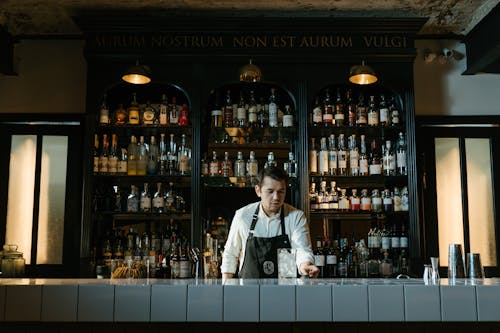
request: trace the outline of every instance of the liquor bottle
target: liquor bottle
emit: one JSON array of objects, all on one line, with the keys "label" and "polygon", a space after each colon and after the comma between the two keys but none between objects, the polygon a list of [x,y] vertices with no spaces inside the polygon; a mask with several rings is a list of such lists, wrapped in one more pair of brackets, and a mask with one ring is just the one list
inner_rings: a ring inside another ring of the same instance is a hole
[{"label": "liquor bottle", "polygon": [[237,154],[237,158],[234,163],[234,176],[240,178],[244,178],[246,175],[246,164],[243,158],[243,153],[240,151],[238,151]]},{"label": "liquor bottle", "polygon": [[201,176],[204,177],[208,176],[209,174],[209,163],[207,159],[207,153],[205,152],[202,157],[201,160]]},{"label": "liquor bottle", "polygon": [[374,189],[372,190],[371,201],[371,211],[374,212],[382,212],[382,199],[381,197],[378,189]]},{"label": "liquor bottle", "polygon": [[147,103],[142,113],[142,124],[145,125],[152,125],[158,122],[155,109],[151,106],[150,101],[147,101]]},{"label": "liquor bottle", "polygon": [[326,254],[326,264],[325,268],[326,275],[325,277],[329,278],[333,278],[337,277],[337,255],[335,251],[333,243],[329,243],[331,244],[327,247]]},{"label": "liquor bottle", "polygon": [[132,134],[130,142],[128,146],[128,155],[127,174],[130,175],[137,175],[137,169],[138,149],[137,140],[135,136],[133,135]]},{"label": "liquor bottle", "polygon": [[278,127],[278,107],[276,103],[276,92],[275,88],[271,88],[271,94],[269,100],[269,127]]},{"label": "liquor bottle", "polygon": [[408,187],[406,186],[404,186],[401,191],[401,205],[402,211],[408,211],[409,207],[409,198]]},{"label": "liquor bottle", "polygon": [[128,172],[128,156],[127,151],[125,148],[121,148],[120,150],[121,152],[121,156],[119,161],[118,162],[118,168],[117,170],[119,175],[126,175]]},{"label": "liquor bottle", "polygon": [[151,136],[149,147],[149,151],[147,167],[147,174],[149,175],[153,175],[157,174],[158,168],[159,153],[159,149],[155,136]]},{"label": "liquor bottle", "polygon": [[309,151],[309,171],[311,175],[319,174],[318,173],[318,152],[316,149],[315,139],[314,137],[310,139],[311,141],[311,145]]},{"label": "liquor bottle", "polygon": [[99,172],[99,154],[100,156],[99,149],[99,138],[98,134],[95,134],[94,136],[94,140],[93,159],[93,170],[94,174],[98,174]]},{"label": "liquor bottle", "polygon": [[237,123],[238,127],[242,128],[246,128],[247,124],[247,115],[245,107],[245,103],[243,90],[241,90],[240,93],[240,97],[239,102],[237,108]]},{"label": "liquor bottle", "polygon": [[395,187],[393,193],[393,203],[394,211],[402,211],[402,200],[399,188]]},{"label": "liquor bottle", "polygon": [[323,114],[322,107],[319,101],[319,96],[317,96],[315,100],[315,101],[312,112],[311,121],[313,126],[318,126],[322,124],[323,120]]},{"label": "liquor bottle", "polygon": [[289,152],[288,155],[288,161],[284,162],[284,169],[287,173],[289,178],[296,178],[297,176],[297,171],[298,165],[294,158],[294,156],[293,152]]},{"label": "liquor bottle", "polygon": [[257,176],[258,172],[258,162],[255,158],[255,153],[254,151],[250,151],[250,155],[246,165],[247,176],[252,179],[253,179]]},{"label": "liquor bottle", "polygon": [[118,126],[122,126],[126,124],[128,119],[128,114],[124,107],[123,108],[123,104],[118,104],[118,105],[115,111],[114,112],[114,124]]},{"label": "liquor bottle", "polygon": [[369,171],[370,175],[381,175],[382,171],[382,166],[380,158],[380,154],[378,149],[376,140],[374,138],[371,143],[371,147],[369,163]]},{"label": "liquor bottle", "polygon": [[181,138],[181,145],[178,150],[178,170],[181,175],[186,175],[190,173],[190,169],[191,152],[186,143],[186,135],[182,133]]},{"label": "liquor bottle", "polygon": [[176,97],[174,95],[172,98],[172,103],[170,107],[169,114],[169,124],[175,126],[179,124],[179,111],[177,105]]},{"label": "liquor bottle", "polygon": [[338,167],[337,174],[340,176],[346,176],[347,174],[347,152],[345,146],[344,135],[342,132],[340,135],[339,133],[338,152]]},{"label": "liquor bottle", "polygon": [[338,272],[338,277],[343,278],[347,278],[348,276],[348,272],[347,251],[347,239],[343,238],[340,238],[339,242],[340,252],[338,258],[337,270]]},{"label": "liquor bottle", "polygon": [[358,247],[358,259],[359,273],[359,277],[363,278],[367,278],[368,276],[368,266],[369,252],[366,246],[365,241],[364,239],[360,239]]},{"label": "liquor bottle", "polygon": [[118,138],[116,134],[112,134],[112,140],[110,152],[108,162],[108,170],[109,174],[114,175],[116,175],[118,172],[119,157],[118,154]]},{"label": "liquor bottle", "polygon": [[368,125],[371,126],[378,126],[379,124],[379,111],[376,105],[375,98],[372,94],[369,98],[368,117]]},{"label": "liquor bottle", "polygon": [[329,127],[327,126],[332,126],[334,123],[334,117],[333,113],[334,111],[334,106],[330,96],[330,92],[328,88],[325,93],[325,97],[323,103],[323,125]]},{"label": "liquor bottle", "polygon": [[356,125],[356,117],[357,119],[356,110],[356,105],[353,100],[352,95],[352,91],[353,90],[349,89],[346,92],[346,104],[345,108],[347,109],[348,122],[348,126],[351,127],[355,127]]},{"label": "liquor bottle", "polygon": [[173,279],[178,279],[180,276],[180,263],[179,250],[180,246],[178,247],[176,243],[172,243],[172,248],[170,257],[171,277]]},{"label": "liquor bottle", "polygon": [[161,102],[159,108],[159,121],[160,125],[164,126],[168,126],[168,117],[169,119],[168,110],[168,101],[166,95],[167,94],[162,94],[162,97]]},{"label": "liquor bottle", "polygon": [[105,95],[104,93],[103,98],[100,108],[99,117],[99,124],[102,125],[108,125],[110,122],[109,109],[107,105],[106,98],[106,93]]},{"label": "liquor bottle", "polygon": [[113,186],[114,200],[114,209],[112,209],[116,212],[120,212],[122,211],[122,207],[121,194],[119,187],[116,185]]},{"label": "liquor bottle", "polygon": [[179,125],[182,126],[189,126],[189,111],[188,107],[186,103],[183,103],[179,114]]},{"label": "liquor bottle", "polygon": [[211,118],[210,123],[212,128],[218,128],[223,126],[223,113],[221,108],[219,104],[219,96],[217,88],[215,91],[214,103],[213,108],[211,112]]},{"label": "liquor bottle", "polygon": [[232,127],[233,125],[233,108],[232,103],[231,94],[230,90],[227,90],[226,98],[224,108],[223,117],[223,121],[224,127]]},{"label": "liquor bottle", "polygon": [[219,176],[220,174],[220,165],[218,160],[216,151],[213,151],[212,154],[212,159],[209,164],[209,176]]},{"label": "liquor bottle", "polygon": [[368,165],[369,165],[368,161],[368,157],[366,153],[366,150],[365,135],[361,135],[360,138],[360,145],[359,166],[359,175],[362,176],[368,176],[369,174],[369,169]]},{"label": "liquor bottle", "polygon": [[379,230],[376,228],[371,228],[368,234],[368,247],[369,251],[368,268],[368,277],[375,278],[380,276],[380,256],[381,236]]},{"label": "liquor bottle", "polygon": [[385,148],[383,153],[382,162],[382,166],[383,174],[387,176],[391,176],[395,175],[395,160],[393,151],[391,147],[391,142],[392,141],[388,140],[385,143]]},{"label": "liquor bottle", "polygon": [[333,176],[337,175],[338,161],[338,155],[335,142],[335,138],[334,134],[330,134],[328,141],[328,160],[329,176]]},{"label": "liquor bottle", "polygon": [[[269,125],[269,104],[263,102],[263,98],[261,96],[260,102],[261,103],[257,105],[258,111],[258,117],[259,127],[262,128],[267,128]],[[259,112],[259,105],[261,106]]]},{"label": "liquor bottle", "polygon": [[394,96],[392,96],[389,108],[390,118],[391,119],[390,122],[392,126],[398,126],[400,122],[400,116],[398,108],[396,107],[396,103],[394,99]]},{"label": "liquor bottle", "polygon": [[322,247],[322,243],[320,239],[319,239],[317,240],[316,241],[316,248],[314,252],[314,259],[315,263],[314,263],[319,269],[318,279],[319,278],[324,278],[325,276],[325,254],[323,251]]},{"label": "liquor bottle", "polygon": [[179,249],[180,253],[179,264],[179,278],[191,278],[192,276],[192,269],[193,263],[190,257],[190,252],[189,247],[190,246],[186,245],[183,250],[181,246]]},{"label": "liquor bottle", "polygon": [[390,126],[389,109],[387,103],[385,99],[385,95],[381,94],[380,96],[379,109],[380,123],[379,121],[380,126]]},{"label": "liquor bottle", "polygon": [[393,199],[389,190],[388,189],[384,189],[382,197],[383,206],[383,210],[386,212],[392,212],[393,210]]},{"label": "liquor bottle", "polygon": [[359,126],[366,126],[367,124],[367,111],[366,106],[364,102],[364,96],[361,92],[358,97],[358,103],[356,106],[356,125]]},{"label": "liquor bottle", "polygon": [[329,209],[334,210],[339,210],[339,202],[337,188],[336,183],[335,181],[331,181],[330,184],[329,203]]},{"label": "liquor bottle", "polygon": [[157,186],[157,191],[154,193],[152,201],[152,211],[155,213],[164,213],[164,194],[162,188],[162,183],[158,181]]},{"label": "liquor bottle", "polygon": [[408,249],[408,234],[406,230],[405,223],[403,223],[401,224],[400,243],[400,250],[406,252]]},{"label": "liquor bottle", "polygon": [[167,173],[168,163],[167,146],[165,140],[165,133],[161,133],[160,136],[159,149],[158,156],[158,160],[159,168],[158,166],[159,172],[157,172],[161,175],[166,175]]},{"label": "liquor bottle", "polygon": [[128,113],[128,123],[131,125],[139,125],[140,121],[140,114],[139,105],[138,105],[136,93],[132,93],[132,100],[130,105],[127,111]]},{"label": "liquor bottle", "polygon": [[336,100],[334,105],[335,111],[334,119],[335,121],[335,126],[340,127],[344,126],[345,118],[345,106],[342,100],[340,88],[337,88],[337,95]]},{"label": "liquor bottle", "polygon": [[175,204],[176,200],[176,194],[174,188],[174,184],[173,182],[169,182],[168,188],[166,192],[165,193],[164,199],[165,207],[166,212],[167,212],[171,213],[176,212],[176,208]]},{"label": "liquor bottle", "polygon": [[167,150],[167,170],[170,175],[175,175],[178,171],[177,148],[177,144],[175,141],[175,137],[174,133],[170,133],[170,139],[169,144]]},{"label": "liquor bottle", "polygon": [[353,240],[355,239],[353,239],[350,246],[349,246],[347,258],[348,268],[348,276],[351,277],[355,277],[353,278],[359,277],[359,269],[357,252],[356,248],[358,244],[358,243]]},{"label": "liquor bottle", "polygon": [[109,168],[109,143],[107,134],[103,134],[102,147],[101,152],[99,158],[99,173],[102,174],[108,174]]},{"label": "liquor bottle", "polygon": [[316,183],[311,183],[310,186],[309,197],[310,209],[313,210],[319,209],[318,197],[318,193],[316,191]]},{"label": "liquor bottle", "polygon": [[329,194],[327,190],[326,183],[326,181],[321,181],[320,184],[320,189],[318,193],[318,198],[317,198],[319,206],[319,209],[325,210],[329,209]]},{"label": "liquor bottle", "polygon": [[389,252],[390,251],[387,250],[383,251],[383,258],[380,264],[380,269],[381,277],[385,278],[389,278],[392,276],[393,272],[393,262],[391,258],[389,256]]},{"label": "liquor bottle", "polygon": [[258,113],[254,90],[250,90],[249,102],[248,107],[248,127],[257,127],[258,123]]},{"label": "liquor bottle", "polygon": [[141,191],[140,204],[140,211],[143,212],[151,212],[151,195],[149,192],[149,185],[148,183],[144,183],[144,188],[142,192]]},{"label": "liquor bottle", "polygon": [[349,199],[347,196],[347,191],[344,187],[342,190],[341,188],[341,193],[339,198],[338,201],[339,211],[344,212],[348,212],[350,207],[349,200]]},{"label": "liquor bottle", "polygon": [[360,169],[359,164],[359,152],[356,143],[356,138],[355,134],[352,134],[349,138],[349,174],[352,176],[359,176]]},{"label": "liquor bottle", "polygon": [[285,105],[285,110],[283,116],[283,122],[282,120],[283,127],[293,127],[294,125],[294,119],[292,111],[290,105]]},{"label": "liquor bottle", "polygon": [[363,211],[367,212],[371,211],[371,199],[369,195],[368,194],[368,189],[362,189],[361,191],[360,210]]},{"label": "liquor bottle", "polygon": [[397,152],[396,150],[396,160],[397,174],[400,175],[407,175],[407,160],[406,145],[406,141],[402,132],[399,133]]},{"label": "liquor bottle", "polygon": [[350,210],[356,212],[360,210],[360,199],[357,194],[357,189],[352,189],[351,192],[352,194],[350,198]]},{"label": "liquor bottle", "polygon": [[139,206],[140,200],[137,193],[137,188],[135,185],[131,185],[131,189],[129,194],[127,198],[127,212],[138,212],[139,210]]},{"label": "liquor bottle", "polygon": [[137,175],[145,175],[147,174],[148,154],[148,145],[145,143],[144,136],[140,136],[140,139],[138,145],[137,166]]},{"label": "liquor bottle", "polygon": [[224,159],[221,163],[221,175],[224,177],[231,177],[233,174],[232,162],[231,161],[229,158],[229,154],[226,150],[226,152],[224,152]]},{"label": "liquor bottle", "polygon": [[325,176],[329,174],[329,152],[327,148],[327,141],[326,137],[322,137],[320,140],[320,149],[318,159],[319,174],[323,176]]},{"label": "liquor bottle", "polygon": [[267,160],[264,165],[264,168],[277,167],[277,162],[275,161],[275,157],[273,152],[269,152],[267,158]]}]

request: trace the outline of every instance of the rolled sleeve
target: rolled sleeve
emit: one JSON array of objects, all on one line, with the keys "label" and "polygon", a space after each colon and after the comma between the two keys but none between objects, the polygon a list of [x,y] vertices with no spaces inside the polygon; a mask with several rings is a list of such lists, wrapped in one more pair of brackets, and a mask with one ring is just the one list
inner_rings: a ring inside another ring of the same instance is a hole
[{"label": "rolled sleeve", "polygon": [[299,265],[305,262],[314,263],[314,258],[311,246],[309,226],[303,212],[299,210],[296,210],[294,215],[290,222],[291,231],[291,235],[290,239],[292,248],[297,249],[297,254],[296,259],[297,267],[301,267]]}]

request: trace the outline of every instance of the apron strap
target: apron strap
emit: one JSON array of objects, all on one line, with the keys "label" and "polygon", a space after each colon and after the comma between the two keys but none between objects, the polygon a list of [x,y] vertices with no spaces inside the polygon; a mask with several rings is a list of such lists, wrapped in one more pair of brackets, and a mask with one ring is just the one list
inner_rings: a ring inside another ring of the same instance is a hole
[{"label": "apron strap", "polygon": [[[253,215],[250,230],[249,232],[251,237],[252,235],[253,237],[254,229],[258,220],[258,216],[260,207],[260,202],[257,206],[255,211]],[[285,228],[285,221],[284,212],[284,204],[281,208],[280,216],[281,234],[282,235],[286,235]]]}]

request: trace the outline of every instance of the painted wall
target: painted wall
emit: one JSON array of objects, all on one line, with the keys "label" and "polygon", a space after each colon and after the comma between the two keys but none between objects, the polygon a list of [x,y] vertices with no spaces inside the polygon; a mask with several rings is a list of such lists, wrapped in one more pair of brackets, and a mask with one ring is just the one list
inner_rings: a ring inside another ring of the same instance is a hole
[{"label": "painted wall", "polygon": [[[79,40],[24,40],[17,44],[15,51],[17,76],[0,75],[0,113],[85,113],[86,75],[86,64],[83,54],[84,42]],[[460,75],[466,69],[465,45],[455,41],[421,40],[416,43],[419,52],[414,66],[416,115],[500,115],[500,74],[482,74],[470,76]],[[423,50],[427,48],[432,51],[441,50],[444,46],[455,51],[455,57],[446,64],[442,64],[435,60],[428,63],[424,61]]]}]

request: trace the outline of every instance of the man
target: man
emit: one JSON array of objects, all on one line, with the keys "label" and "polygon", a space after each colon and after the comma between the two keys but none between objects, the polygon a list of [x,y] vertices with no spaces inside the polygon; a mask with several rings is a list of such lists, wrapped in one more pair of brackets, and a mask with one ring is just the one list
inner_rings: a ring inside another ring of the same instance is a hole
[{"label": "man", "polygon": [[296,262],[300,274],[305,276],[318,277],[319,269],[314,264],[314,257],[312,252],[308,225],[303,212],[284,202],[286,194],[288,176],[284,170],[276,167],[263,168],[259,173],[257,179],[258,183],[255,187],[256,194],[262,200],[250,204],[236,211],[229,233],[222,258],[221,270],[223,278],[233,278],[238,270],[238,278],[277,278],[277,248],[293,248],[297,250]]}]

